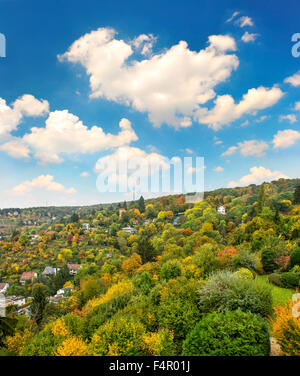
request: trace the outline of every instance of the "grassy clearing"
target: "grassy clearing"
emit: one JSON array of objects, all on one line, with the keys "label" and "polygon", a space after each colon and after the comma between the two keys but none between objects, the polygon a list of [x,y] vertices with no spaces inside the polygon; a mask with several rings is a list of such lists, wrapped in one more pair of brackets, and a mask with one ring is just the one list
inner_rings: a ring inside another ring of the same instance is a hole
[{"label": "grassy clearing", "polygon": [[285,305],[292,297],[292,296],[295,292],[296,291],[292,289],[282,288],[269,283],[267,274],[262,276],[257,276],[256,278],[262,281],[270,286],[272,291],[273,302],[273,306],[280,305]]}]

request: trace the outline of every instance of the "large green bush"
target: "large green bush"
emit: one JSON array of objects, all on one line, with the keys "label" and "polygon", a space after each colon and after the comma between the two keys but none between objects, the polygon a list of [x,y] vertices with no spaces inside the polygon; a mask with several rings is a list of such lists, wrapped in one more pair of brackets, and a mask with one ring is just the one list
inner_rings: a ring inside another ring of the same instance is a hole
[{"label": "large green bush", "polygon": [[162,268],[161,266],[160,275],[160,279],[168,281],[168,280],[173,279],[180,276],[181,274],[181,269],[179,264],[178,261],[174,260],[170,260],[163,264]]},{"label": "large green bush", "polygon": [[290,256],[290,263],[291,267],[295,267],[293,266],[298,265],[300,266],[300,248],[295,248],[297,249],[293,250]]},{"label": "large green bush", "polygon": [[264,271],[267,273],[270,273],[274,271],[277,267],[276,262],[275,264],[276,257],[276,253],[275,251],[271,249],[265,248],[264,250],[263,248],[261,259]]},{"label": "large green bush", "polygon": [[281,275],[277,273],[273,273],[268,276],[268,278],[269,282],[273,284],[274,285],[281,287],[283,287],[283,283],[281,281]]},{"label": "large green bush", "polygon": [[272,313],[272,301],[271,288],[257,279],[253,280],[242,278],[240,276],[229,271],[222,271],[213,274],[205,284],[198,289],[199,308],[203,313],[215,311],[220,312],[224,312],[227,310],[233,311],[239,308],[245,312],[249,311],[255,314],[259,314],[262,316],[266,316]]},{"label": "large green bush", "polygon": [[233,312],[219,313],[212,313],[206,316],[200,321],[196,325],[187,336],[183,344],[183,348],[182,355],[187,356],[265,356],[269,355],[270,349],[270,342],[268,328],[266,321],[259,316],[238,310]]},{"label": "large green bush", "polygon": [[280,280],[285,287],[298,287],[300,278],[299,274],[298,274],[291,272],[285,272],[287,273],[282,273],[280,276]]}]

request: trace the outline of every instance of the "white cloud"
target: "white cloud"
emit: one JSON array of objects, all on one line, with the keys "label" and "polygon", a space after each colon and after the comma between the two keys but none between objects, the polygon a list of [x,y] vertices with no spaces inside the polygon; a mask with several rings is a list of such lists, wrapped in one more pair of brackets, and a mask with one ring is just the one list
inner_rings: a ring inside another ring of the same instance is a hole
[{"label": "white cloud", "polygon": [[190,148],[186,148],[185,151],[185,152],[189,154],[193,154],[193,150],[189,149]]},{"label": "white cloud", "polygon": [[249,120],[244,121],[241,125],[242,127],[250,125],[249,124]]},{"label": "white cloud", "polygon": [[258,119],[254,120],[258,123],[262,122],[268,118],[268,116],[267,115],[264,115],[260,116]]},{"label": "white cloud", "polygon": [[198,52],[190,50],[186,42],[182,41],[160,53],[140,61],[132,60],[136,47],[140,48],[141,42],[145,42],[149,36],[142,35],[128,43],[115,38],[116,33],[113,29],[101,28],[83,36],[72,44],[67,52],[57,58],[61,61],[65,60],[74,63],[79,63],[83,66],[90,77],[91,97],[96,98],[101,98],[125,104],[141,112],[147,112],[150,120],[156,127],[164,123],[177,127],[187,127],[191,125],[194,112],[203,104],[215,96],[214,88],[221,82],[225,81],[238,66],[239,62],[237,56],[227,53],[236,50],[236,45],[234,39],[227,35],[210,35],[208,46]]},{"label": "white cloud", "polygon": [[16,130],[21,121],[25,116],[30,117],[36,117],[43,116],[49,112],[49,103],[45,100],[40,101],[33,96],[28,94],[26,94],[19,98],[9,107],[4,99],[0,98],[0,136],[5,136],[9,135],[12,131]]},{"label": "white cloud", "polygon": [[281,115],[279,118],[280,121],[287,120],[291,123],[291,124],[296,122],[297,120],[296,116],[293,114],[289,114],[287,115]]},{"label": "white cloud", "polygon": [[14,158],[29,158],[30,156],[30,150],[22,140],[17,138],[12,138],[11,140],[7,142],[2,145],[0,145],[0,150],[5,152],[9,155]]},{"label": "white cloud", "polygon": [[224,170],[224,168],[220,166],[217,167],[213,169],[215,170],[213,171],[218,172],[223,172]]},{"label": "white cloud", "polygon": [[90,175],[90,173],[88,172],[83,172],[79,175],[82,177],[89,177]]},{"label": "white cloud", "polygon": [[232,146],[228,148],[226,152],[225,150],[224,154],[223,152],[221,156],[228,156],[234,154],[238,149],[238,147],[236,146]]},{"label": "white cloud", "polygon": [[293,108],[297,111],[300,111],[300,102],[296,102],[295,104],[295,108]]},{"label": "white cloud", "polygon": [[240,142],[235,146],[229,147],[228,150],[223,153],[222,156],[226,156],[231,155],[238,151],[239,151],[241,155],[246,156],[250,156],[261,157],[265,155],[265,149],[266,151],[269,147],[267,143],[263,141],[254,140],[250,140],[248,141]]},{"label": "white cloud", "polygon": [[278,171],[272,171],[262,166],[258,167],[254,166],[255,167],[250,168],[250,174],[244,176],[238,181],[231,181],[228,185],[228,187],[232,188],[240,186],[246,186],[252,184],[260,184],[264,182],[268,182],[282,178],[289,178],[286,175]]},{"label": "white cloud", "polygon": [[278,131],[275,135],[273,139],[274,148],[287,148],[295,144],[298,139],[299,141],[300,137],[300,132],[291,129],[287,129],[282,131]]},{"label": "white cloud", "polygon": [[243,16],[239,18],[236,22],[241,28],[245,27],[246,26],[253,26],[254,24],[251,18],[247,16]]},{"label": "white cloud", "polygon": [[157,39],[156,37],[155,37],[151,34],[145,35],[147,34],[141,34],[132,41],[133,46],[138,50],[140,50],[142,55],[147,56],[151,56],[152,54],[152,49]]},{"label": "white cloud", "polygon": [[54,181],[54,177],[51,175],[40,175],[40,176],[30,181],[25,181],[16,186],[12,189],[13,194],[19,195],[23,195],[31,192],[36,189],[42,189],[47,191],[67,194],[71,194],[76,193],[76,189],[72,188],[67,189],[61,184]]},{"label": "white cloud", "polygon": [[279,88],[275,86],[269,89],[262,86],[256,89],[254,88],[248,90],[247,94],[244,94],[242,99],[237,105],[231,95],[226,95],[218,96],[214,102],[215,106],[211,109],[203,108],[197,111],[197,116],[199,123],[206,124],[211,128],[218,130],[224,125],[236,120],[245,114],[256,114],[256,110],[261,110],[270,107],[279,101],[279,100],[284,94]]},{"label": "white cloud", "polygon": [[131,126],[130,121],[124,118],[119,122],[120,131],[117,135],[107,134],[100,127],[94,126],[89,129],[78,117],[70,113],[67,110],[51,112],[47,120],[44,128],[31,127],[31,133],[24,135],[22,141],[29,146],[34,153],[34,156],[42,163],[59,163],[63,161],[62,155],[70,155],[76,153],[92,153],[110,149],[125,145],[137,140],[137,136]]},{"label": "white cloud", "polygon": [[252,33],[248,33],[248,31],[246,31],[243,35],[241,39],[242,39],[242,41],[246,43],[253,42],[255,41],[258,36],[258,34]]},{"label": "white cloud", "polygon": [[286,78],[284,81],[286,83],[288,83],[295,87],[296,87],[300,86],[300,71],[298,71],[298,72],[291,76]]},{"label": "white cloud", "polygon": [[235,18],[237,18],[235,17],[241,13],[237,11],[235,11],[230,18],[226,20],[227,23],[230,22]]}]

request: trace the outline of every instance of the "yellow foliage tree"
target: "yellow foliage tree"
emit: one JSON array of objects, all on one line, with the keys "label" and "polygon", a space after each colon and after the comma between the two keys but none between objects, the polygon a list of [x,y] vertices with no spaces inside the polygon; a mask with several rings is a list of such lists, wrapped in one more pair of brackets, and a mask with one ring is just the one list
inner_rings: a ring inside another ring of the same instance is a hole
[{"label": "yellow foliage tree", "polygon": [[72,338],[67,338],[58,348],[55,354],[57,356],[86,356],[88,353],[88,347],[86,343],[81,339],[76,337],[70,337]]},{"label": "yellow foliage tree", "polygon": [[133,253],[131,257],[130,257],[126,260],[123,261],[122,266],[121,266],[123,271],[127,274],[131,276],[135,273],[138,268],[142,265],[142,261],[141,257],[137,253]]}]

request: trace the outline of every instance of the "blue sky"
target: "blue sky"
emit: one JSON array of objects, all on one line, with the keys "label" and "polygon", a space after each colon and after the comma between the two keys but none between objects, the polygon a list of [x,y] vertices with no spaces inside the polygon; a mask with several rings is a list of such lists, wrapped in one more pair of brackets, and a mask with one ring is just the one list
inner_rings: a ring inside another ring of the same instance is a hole
[{"label": "blue sky", "polygon": [[0,58],[0,161],[2,173],[0,207],[48,205],[79,205],[130,199],[133,195],[119,193],[105,194],[97,191],[95,165],[100,158],[112,160],[123,150],[148,160],[155,154],[159,158],[205,157],[204,185],[207,190],[220,187],[239,186],[273,180],[282,177],[299,178],[300,58],[292,57],[292,35],[299,32],[300,3],[290,0],[287,8],[285,1],[224,1],[220,0],[190,1],[129,1],[100,2],[92,0],[80,1],[42,1],[0,0],[0,32],[6,36],[6,58]]}]

